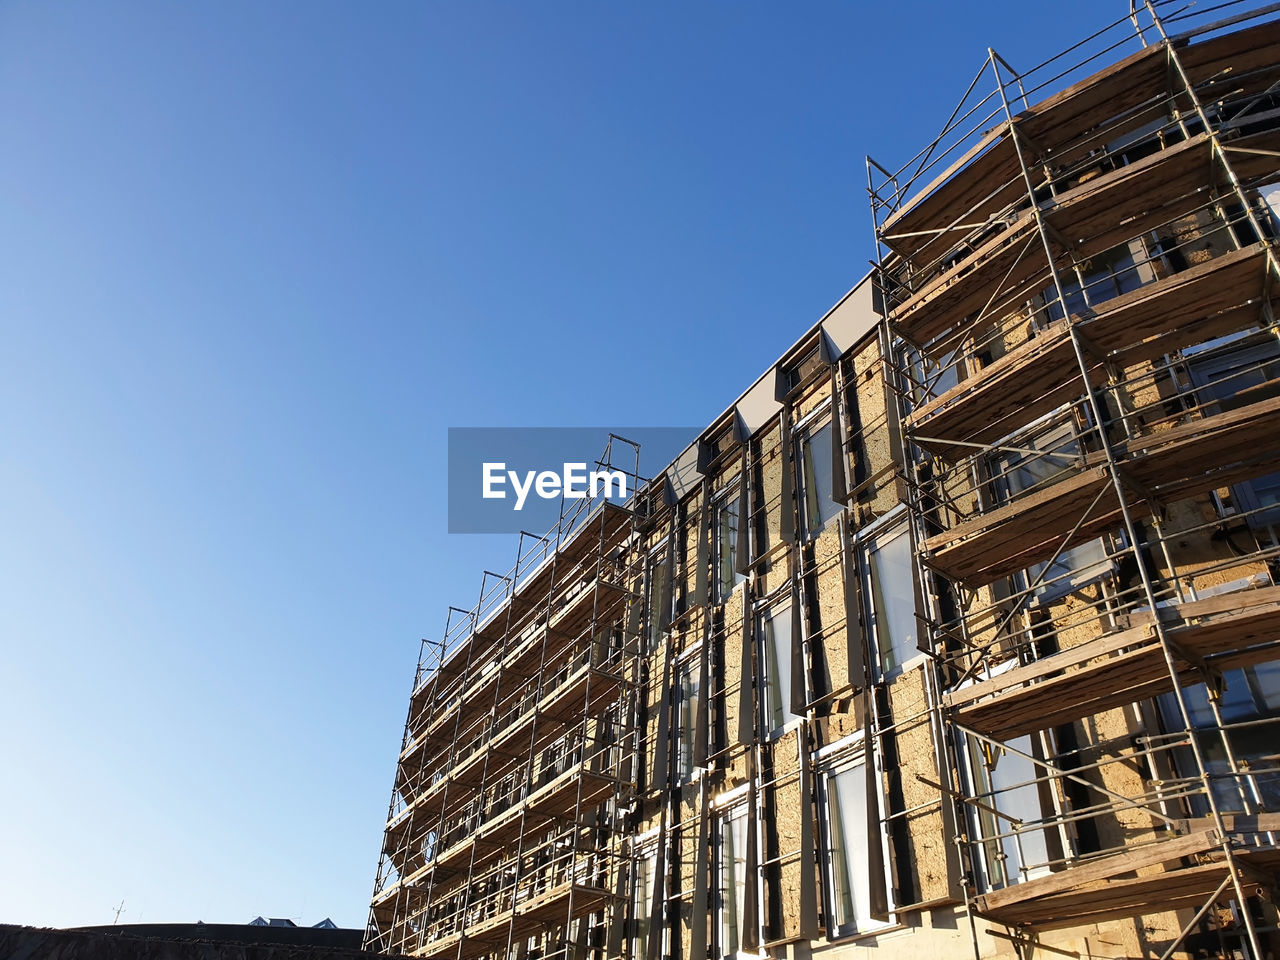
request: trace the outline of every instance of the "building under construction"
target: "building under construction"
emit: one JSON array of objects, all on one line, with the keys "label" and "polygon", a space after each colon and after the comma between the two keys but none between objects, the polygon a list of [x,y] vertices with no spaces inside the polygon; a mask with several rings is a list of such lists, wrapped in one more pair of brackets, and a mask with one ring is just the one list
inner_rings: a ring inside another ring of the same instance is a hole
[{"label": "building under construction", "polygon": [[[1139,5],[1050,61],[1021,73],[991,50],[939,136],[902,167],[866,164],[878,266],[673,462],[626,503],[575,501],[547,537],[522,536],[514,569],[484,576],[477,605],[451,613],[442,639],[422,646],[370,913],[366,947],[442,960],[729,960],[886,952],[885,957],[1280,957],[1275,902],[1280,854],[1280,340],[1274,310],[1280,276],[1271,185],[1280,181],[1280,7],[1226,2],[1199,7]],[[634,451],[615,439],[603,462],[639,473]]]}]

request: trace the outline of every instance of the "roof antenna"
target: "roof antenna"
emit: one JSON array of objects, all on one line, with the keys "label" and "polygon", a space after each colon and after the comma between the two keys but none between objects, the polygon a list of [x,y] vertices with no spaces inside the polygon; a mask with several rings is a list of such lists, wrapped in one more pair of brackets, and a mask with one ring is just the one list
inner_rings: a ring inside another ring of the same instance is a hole
[{"label": "roof antenna", "polygon": [[124,899],[122,898],[121,902],[115,909],[113,921],[113,925],[118,924],[119,916],[123,911]]}]

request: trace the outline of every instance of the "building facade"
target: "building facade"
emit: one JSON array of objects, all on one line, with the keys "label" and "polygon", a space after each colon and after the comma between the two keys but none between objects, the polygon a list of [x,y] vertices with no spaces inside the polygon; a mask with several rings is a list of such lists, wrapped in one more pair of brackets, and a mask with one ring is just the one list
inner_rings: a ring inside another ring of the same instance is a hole
[{"label": "building facade", "polygon": [[[1018,74],[993,50],[941,136],[896,172],[867,161],[879,265],[668,467],[626,504],[576,503],[546,539],[523,536],[514,570],[484,577],[475,608],[451,611],[443,640],[425,644],[413,690],[366,939],[368,949],[438,958],[678,960],[882,956],[1280,956],[1273,894],[1280,854],[1280,344],[1273,310],[1280,278],[1274,213],[1264,197],[1280,176],[1280,24],[1271,8],[1140,8],[1045,65]],[[634,453],[615,440],[604,459],[616,468]]]}]

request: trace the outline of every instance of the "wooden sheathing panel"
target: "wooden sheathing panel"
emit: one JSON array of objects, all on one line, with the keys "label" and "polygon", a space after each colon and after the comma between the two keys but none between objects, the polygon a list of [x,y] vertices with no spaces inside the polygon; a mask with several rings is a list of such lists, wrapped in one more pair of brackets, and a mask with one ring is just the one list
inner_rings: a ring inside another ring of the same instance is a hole
[{"label": "wooden sheathing panel", "polygon": [[[746,782],[748,774],[747,748],[737,740],[741,722],[740,711],[744,667],[742,658],[743,604],[742,597],[747,584],[740,584],[723,608],[723,629],[717,637],[717,653],[723,666],[723,679],[718,708],[724,712],[723,734],[727,738],[718,762],[723,771],[723,787],[727,789]],[[749,687],[752,681],[749,672],[745,679]]]},{"label": "wooden sheathing panel", "polygon": [[1199,591],[1244,577],[1265,574],[1265,565],[1260,562],[1229,564],[1234,556],[1228,543],[1220,536],[1215,537],[1219,515],[1217,508],[1208,496],[1183,499],[1166,506],[1160,532],[1167,545],[1174,569],[1169,571],[1161,555],[1158,572],[1163,576],[1174,573],[1185,578]]},{"label": "wooden sheathing panel", "polygon": [[[672,832],[672,848],[675,859],[673,874],[675,885],[671,891],[672,911],[678,918],[676,929],[681,958],[692,958],[691,943],[693,906],[693,893],[696,883],[697,861],[697,844],[699,832],[698,810],[696,802],[692,805],[680,804],[680,823]],[[696,800],[696,790],[692,792]]]},{"label": "wooden sheathing panel", "polygon": [[[657,689],[652,710],[658,718],[654,733],[654,763],[652,768],[651,790],[660,791],[669,781],[678,753],[676,738],[679,734],[678,702],[681,670],[687,661],[680,658],[702,639],[700,612],[696,617],[686,617],[673,624],[665,641],[666,661],[664,665],[665,689]],[[664,759],[666,763],[662,770],[657,769]],[[665,726],[660,722],[665,715]]]},{"label": "wooden sheathing panel", "polygon": [[828,715],[817,718],[816,725],[819,740],[823,743],[833,743],[858,732],[863,726],[857,698],[853,698],[852,702],[843,700],[838,703],[839,709],[834,710]]},{"label": "wooden sheathing panel", "polygon": [[763,772],[766,779],[762,797],[767,817],[764,822],[765,843],[763,853],[765,884],[763,890],[767,941],[774,943],[797,939],[800,935],[802,886],[802,840],[805,833],[799,762],[799,730],[792,729],[767,746],[768,756]]},{"label": "wooden sheathing panel", "polygon": [[849,667],[844,594],[844,569],[841,548],[842,539],[839,525],[832,525],[822,532],[812,543],[813,568],[807,572],[807,589],[812,591],[810,602],[809,642],[815,701],[822,701],[822,712],[827,712],[832,700],[852,696],[851,675]]},{"label": "wooden sheathing panel", "polygon": [[[1107,763],[1099,769],[1083,772],[1082,778],[1122,797],[1142,797],[1151,789],[1149,761],[1138,756],[1138,750],[1128,742],[1142,730],[1132,707],[1100,704],[1099,709],[1075,725],[1076,735],[1085,751],[1081,756],[1094,760],[1106,755],[1117,761]],[[1081,832],[1091,825],[1096,833],[1098,847],[1102,849],[1118,849],[1155,838],[1163,823],[1140,804],[1130,807],[1115,803],[1107,813],[1076,825]],[[1103,795],[1082,787],[1075,791],[1078,805],[1105,803]],[[1097,743],[1113,744],[1103,753],[1088,746]],[[1120,757],[1132,757],[1128,762],[1118,762]],[[1069,785],[1059,784],[1060,792]]]},{"label": "wooden sheathing panel", "polygon": [[[649,608],[649,588],[646,580],[645,613],[642,623],[641,649],[645,651],[642,668],[643,683],[640,691],[641,717],[636,771],[637,779],[648,801],[652,801],[663,784],[655,784],[652,778],[658,751],[659,729],[668,700],[669,668],[669,646],[665,635],[651,650],[649,640],[651,625],[659,613]],[[645,532],[641,540],[645,566],[664,563],[667,553],[664,543],[674,527],[669,516]]]},{"label": "wooden sheathing panel", "polygon": [[1167,235],[1175,246],[1179,249],[1191,269],[1208,263],[1215,258],[1226,255],[1235,249],[1231,232],[1223,228],[1222,221],[1214,211],[1201,209],[1172,221],[1161,229],[1161,233]]},{"label": "wooden sheathing panel", "polygon": [[699,603],[695,600],[698,584],[697,569],[698,559],[707,557],[705,550],[699,548],[699,536],[704,533],[702,518],[702,497],[699,489],[680,503],[682,521],[678,528],[679,543],[677,553],[676,573],[678,584],[678,600],[677,611],[683,611],[686,616]]},{"label": "wooden sheathing panel", "polygon": [[725,456],[723,460],[710,478],[713,497],[717,496],[739,479],[741,460],[735,451]]},{"label": "wooden sheathing panel", "polygon": [[1271,584],[1271,574],[1264,559],[1251,559],[1241,562],[1224,538],[1214,538],[1220,516],[1209,497],[1198,497],[1168,504],[1165,508],[1165,522],[1161,526],[1161,536],[1165,539],[1175,570],[1169,571],[1163,560],[1157,568],[1161,576],[1178,576],[1197,593],[1245,580],[1260,584]]},{"label": "wooden sheathing panel", "polygon": [[860,422],[859,439],[861,451],[866,458],[865,471],[867,479],[856,496],[864,512],[874,516],[883,515],[897,506],[901,499],[894,474],[897,467],[888,417],[887,394],[879,344],[872,341],[853,356],[853,374],[851,385],[855,393]]},{"label": "wooden sheathing panel", "polygon": [[689,511],[690,520],[689,542],[686,547],[688,561],[694,569],[689,579],[690,583],[688,605],[692,607],[704,607],[711,599],[711,567],[713,560],[712,539],[714,535],[712,514],[710,502],[711,483],[705,479],[701,483],[697,494],[692,498]]},{"label": "wooden sheathing panel", "polygon": [[[901,808],[889,813],[912,812],[890,823],[900,823],[910,851],[909,863],[897,865],[898,874],[908,873],[916,902],[936,901],[948,897],[950,889],[948,870],[949,846],[954,841],[943,828],[942,797],[934,785],[942,782],[936,766],[923,666],[904,672],[890,684],[889,695],[899,768],[889,773],[888,796],[900,798]],[[899,907],[909,907],[907,903],[899,902]]]},{"label": "wooden sheathing panel", "polygon": [[868,340],[838,362],[837,366],[832,368],[837,377],[840,397],[841,441],[840,455],[842,459],[844,484],[842,503],[847,504],[856,497],[872,476],[864,447],[864,439],[862,431],[863,417],[860,405],[858,376],[855,371],[855,356],[875,341]]}]

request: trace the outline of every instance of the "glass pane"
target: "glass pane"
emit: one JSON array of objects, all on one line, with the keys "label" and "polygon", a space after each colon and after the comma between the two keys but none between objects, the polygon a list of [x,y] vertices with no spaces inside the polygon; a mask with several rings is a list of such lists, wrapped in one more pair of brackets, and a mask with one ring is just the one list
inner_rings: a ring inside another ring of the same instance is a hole
[{"label": "glass pane", "polygon": [[959,382],[959,369],[960,351],[958,348],[937,359],[910,348],[906,353],[907,361],[911,368],[914,381],[912,388],[914,405],[919,406],[955,387]]},{"label": "glass pane", "polygon": [[801,445],[801,480],[803,489],[805,529],[807,535],[816,535],[830,519],[838,514],[840,507],[832,499],[832,434],[830,422],[808,432]]},{"label": "glass pane", "polygon": [[699,700],[698,691],[697,664],[691,660],[686,662],[680,667],[679,684],[679,731],[677,765],[677,781],[683,783],[689,780],[693,771],[694,737]]},{"label": "glass pane", "polygon": [[732,957],[739,951],[741,942],[740,929],[742,906],[746,893],[746,832],[748,824],[745,807],[739,807],[720,819],[719,896],[719,944],[721,956]]},{"label": "glass pane", "polygon": [[719,504],[716,510],[716,600],[722,602],[729,596],[736,585],[745,579],[745,575],[736,571],[737,562],[738,500],[736,493],[730,491],[726,500]]},{"label": "glass pane", "polygon": [[1257,665],[1252,668],[1256,688],[1261,702],[1269,712],[1280,711],[1280,662],[1273,661]]},{"label": "glass pane", "polygon": [[866,846],[868,834],[868,817],[865,781],[865,758],[859,758],[856,762],[827,773],[824,786],[829,846],[827,862],[830,869],[831,914],[835,927],[834,933],[841,936],[885,925],[870,916],[870,879]]},{"label": "glass pane", "polygon": [[872,601],[872,627],[882,672],[888,673],[918,653],[917,644],[913,576],[909,538],[904,528],[873,541],[869,558],[869,572]]},{"label": "glass pane", "polygon": [[[1016,833],[1010,821],[1001,819],[997,825],[998,832],[1012,835],[1002,838],[1001,847],[1009,882],[1016,882],[1047,872],[1048,848],[1044,830],[1032,825],[1043,819],[1038,789],[1031,781],[1037,776],[1035,765],[1024,756],[996,749],[991,754],[995,766],[987,773],[996,808],[1023,823]],[[1024,753],[1031,753],[1031,737],[1025,736],[1008,742],[1010,746]]]},{"label": "glass pane", "polygon": [[767,613],[762,623],[765,678],[764,701],[765,720],[764,725],[766,735],[779,730],[788,722],[799,717],[789,710],[791,671],[791,607],[788,605]]},{"label": "glass pane", "polygon": [[1107,556],[1107,549],[1103,540],[1097,539],[1062,552],[1052,564],[1044,563],[1035,564],[1028,568],[1028,582],[1041,581],[1034,591],[1035,595],[1043,600],[1049,600],[1065,595],[1110,572],[1112,565]]},{"label": "glass pane", "polygon": [[[996,889],[1047,873],[1048,847],[1045,829],[1035,825],[1044,818],[1037,786],[1032,782],[1038,773],[1035,765],[1023,756],[981,742],[973,738],[966,738],[968,742],[966,757],[972,775],[974,795],[983,805],[970,808],[970,815],[976,831],[983,840],[981,865],[987,889]],[[1025,736],[1007,742],[1011,748],[1027,753],[1031,752],[1030,736]],[[1016,826],[1009,818],[1022,820],[1021,826]]]},{"label": "glass pane", "polygon": [[655,854],[651,853],[636,859],[636,879],[634,891],[633,913],[635,921],[636,956],[643,956],[646,951],[650,926],[649,918],[650,914],[652,894],[651,878],[654,864]]},{"label": "glass pane", "polygon": [[1046,434],[1035,438],[1023,441],[1025,445],[1045,452],[1037,455],[1027,454],[1010,457],[1008,461],[1007,482],[1011,493],[1018,493],[1046,483],[1073,469],[1077,463],[1078,445],[1073,427],[1069,424],[1062,424]]},{"label": "glass pane", "polygon": [[[1275,358],[1275,346],[1270,343],[1199,356],[1193,362],[1191,371],[1194,381],[1203,388],[1205,400],[1217,400],[1216,407],[1206,410],[1206,414],[1232,410],[1276,396],[1280,389],[1280,359]],[[1280,473],[1272,473],[1233,486],[1240,501],[1236,508],[1255,512],[1248,522],[1255,527],[1280,522],[1280,510],[1260,510],[1280,503]]]},{"label": "glass pane", "polygon": [[652,652],[659,647],[661,639],[661,630],[662,612],[669,608],[670,599],[665,553],[661,549],[650,559],[649,594],[647,598],[649,615],[648,626],[648,651]]}]

